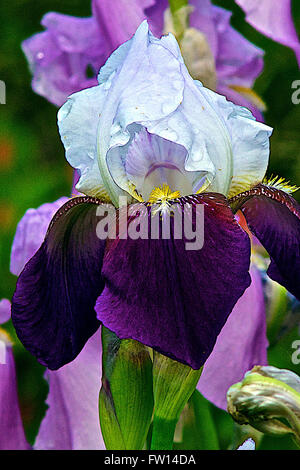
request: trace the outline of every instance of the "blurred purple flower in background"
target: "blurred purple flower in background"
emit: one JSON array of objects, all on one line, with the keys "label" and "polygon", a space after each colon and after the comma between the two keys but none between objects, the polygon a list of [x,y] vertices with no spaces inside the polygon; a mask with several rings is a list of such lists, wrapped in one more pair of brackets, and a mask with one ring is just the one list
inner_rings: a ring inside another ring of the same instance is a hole
[{"label": "blurred purple flower in background", "polygon": [[63,197],[52,203],[46,203],[42,205],[37,209],[28,209],[18,224],[12,246],[11,256],[10,271],[14,274],[18,276],[21,272],[26,263],[34,254],[38,249],[42,243],[48,227],[49,222],[56,212],[69,198]]},{"label": "blurred purple flower in background", "polygon": [[101,375],[101,333],[99,329],[89,340],[85,347],[75,360],[56,371],[46,370],[45,377],[49,384],[49,394],[46,402],[49,407],[43,420],[36,440],[34,448],[40,450],[98,450],[105,449],[99,422],[98,403]]},{"label": "blurred purple flower in background", "polygon": [[3,299],[0,303],[0,450],[21,450],[30,449],[26,440],[23,428],[21,416],[19,407],[17,391],[17,382],[15,366],[12,348],[12,344],[9,337],[5,331],[1,328],[1,324],[9,320],[10,316],[10,303],[7,299]]},{"label": "blurred purple flower in background", "polygon": [[299,66],[300,64],[300,44],[298,36],[293,23],[291,8],[291,0],[235,0],[238,5],[243,9],[246,14],[246,19],[250,25],[266,36],[294,50]]},{"label": "blurred purple flower in background", "polygon": [[[92,18],[78,18],[52,12],[46,14],[41,21],[46,30],[24,41],[22,46],[30,65],[33,75],[32,85],[35,92],[43,96],[56,105],[61,106],[72,93],[97,84],[97,73],[112,52],[122,43],[131,37],[143,19],[147,18],[151,29],[158,38],[165,32],[165,12],[168,7],[168,0],[129,0],[116,0],[112,2],[105,0],[92,0]],[[193,8],[190,17],[190,28],[194,28],[204,35],[201,43],[197,45],[195,60],[200,60],[203,53],[205,61],[211,56],[210,82],[216,81],[215,86],[211,86],[237,104],[248,107],[259,120],[262,116],[256,107],[263,108],[263,104],[251,89],[255,80],[263,68],[262,51],[247,40],[230,25],[231,12],[212,5],[210,0],[191,0],[190,4]],[[206,76],[193,76],[201,81],[207,86]],[[194,42],[189,45],[194,49]]]}]

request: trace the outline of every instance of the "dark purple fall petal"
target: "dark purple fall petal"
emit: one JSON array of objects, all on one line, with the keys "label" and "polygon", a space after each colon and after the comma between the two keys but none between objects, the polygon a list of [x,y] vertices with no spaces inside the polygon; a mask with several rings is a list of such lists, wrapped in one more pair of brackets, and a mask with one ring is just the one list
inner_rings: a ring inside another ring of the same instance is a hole
[{"label": "dark purple fall petal", "polygon": [[96,214],[96,208],[101,203],[98,199],[87,197],[79,197],[71,199],[59,209],[51,221],[44,241],[37,253],[28,261],[19,277],[12,302],[12,320],[18,336],[23,345],[44,365],[55,370],[74,359],[99,326],[99,322],[96,318],[94,307],[97,298],[104,286],[101,274],[102,261],[105,247],[105,240],[99,240],[96,235],[96,224],[100,221]]},{"label": "dark purple fall petal", "polygon": [[211,352],[220,332],[236,302],[250,283],[249,269],[250,249],[249,237],[237,224],[224,196],[210,193],[175,200],[176,211],[183,213],[183,204],[190,204],[194,209],[199,205],[204,204],[204,245],[201,250],[185,250],[186,236],[181,239],[130,239],[124,240],[120,238],[111,242],[104,258],[102,274],[106,282],[106,286],[96,305],[98,319],[121,338],[133,338],[170,357],[197,369],[201,367]]},{"label": "dark purple fall petal", "polygon": [[285,287],[296,297],[300,300],[300,206],[294,198],[280,190],[260,184],[250,190],[240,194],[231,199],[242,211],[247,221],[249,228],[269,253],[271,262],[267,272],[270,277]]}]

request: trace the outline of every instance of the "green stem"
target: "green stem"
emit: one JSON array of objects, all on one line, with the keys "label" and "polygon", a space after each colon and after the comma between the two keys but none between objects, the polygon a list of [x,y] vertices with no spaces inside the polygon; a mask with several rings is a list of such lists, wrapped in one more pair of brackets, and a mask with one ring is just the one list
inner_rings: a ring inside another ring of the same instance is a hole
[{"label": "green stem", "polygon": [[158,418],[154,418],[153,423],[152,437],[151,446],[151,450],[173,450],[173,443],[175,428],[177,423],[177,419],[171,420],[171,421]]},{"label": "green stem", "polygon": [[173,14],[178,10],[183,7],[188,5],[188,0],[169,0],[169,4],[171,13]]}]

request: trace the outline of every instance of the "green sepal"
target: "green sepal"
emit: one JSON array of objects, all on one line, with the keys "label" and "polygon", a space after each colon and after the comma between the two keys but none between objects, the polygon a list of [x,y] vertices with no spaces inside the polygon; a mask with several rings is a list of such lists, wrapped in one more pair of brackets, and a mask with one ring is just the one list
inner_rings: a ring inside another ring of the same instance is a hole
[{"label": "green sepal", "polygon": [[202,369],[195,370],[188,366],[171,359],[154,351],[153,358],[153,382],[154,404],[154,411],[151,449],[162,450],[172,449],[175,428],[184,407],[194,391],[199,380]]},{"label": "green sepal", "polygon": [[120,340],[116,335],[102,326],[102,345],[103,349],[102,364],[102,385],[99,397],[99,410],[101,430],[107,450],[140,450],[144,446],[151,421],[153,410],[152,367],[152,362],[147,348],[139,342],[132,340]]},{"label": "green sepal", "polygon": [[171,15],[172,23],[174,31],[173,31],[175,35],[177,40],[180,41],[183,37],[185,31],[188,27],[189,21],[189,15],[192,9],[188,5],[188,0],[169,0],[170,11]]}]

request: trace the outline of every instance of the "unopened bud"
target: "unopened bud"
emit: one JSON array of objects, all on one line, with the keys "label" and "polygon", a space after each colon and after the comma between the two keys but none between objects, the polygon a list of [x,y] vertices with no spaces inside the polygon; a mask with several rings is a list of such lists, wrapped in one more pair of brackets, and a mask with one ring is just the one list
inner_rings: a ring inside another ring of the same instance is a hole
[{"label": "unopened bud", "polygon": [[288,370],[279,369],[269,366],[256,366],[251,371],[247,372],[242,382],[233,385],[227,392],[228,411],[239,424],[249,424],[260,431],[267,434],[276,435],[292,434],[297,443],[300,444],[300,378],[295,374]]}]

